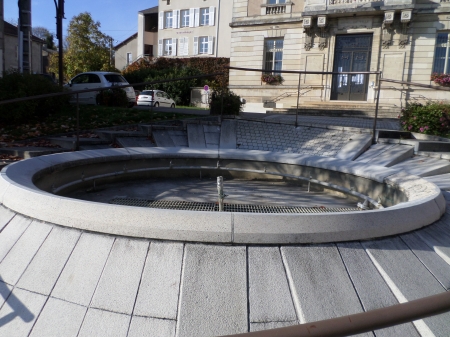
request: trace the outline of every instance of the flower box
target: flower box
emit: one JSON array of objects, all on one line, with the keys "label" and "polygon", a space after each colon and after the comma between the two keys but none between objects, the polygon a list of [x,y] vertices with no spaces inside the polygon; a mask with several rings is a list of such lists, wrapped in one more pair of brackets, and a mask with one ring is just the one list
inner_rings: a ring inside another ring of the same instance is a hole
[{"label": "flower box", "polygon": [[450,74],[443,74],[433,73],[431,76],[431,80],[435,82],[434,83],[444,86],[450,86]]},{"label": "flower box", "polygon": [[264,74],[261,76],[261,80],[263,84],[276,85],[282,84],[284,81],[283,77],[281,75],[277,74]]}]

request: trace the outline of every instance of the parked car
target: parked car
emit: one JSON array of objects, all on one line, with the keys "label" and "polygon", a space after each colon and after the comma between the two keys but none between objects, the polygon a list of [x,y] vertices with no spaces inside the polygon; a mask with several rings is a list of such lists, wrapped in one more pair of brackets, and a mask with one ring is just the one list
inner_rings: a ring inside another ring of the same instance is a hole
[{"label": "parked car", "polygon": [[[129,84],[121,74],[112,72],[103,72],[96,71],[92,72],[87,72],[79,74],[70,80],[65,86],[70,90],[74,91],[101,88],[106,88],[121,85]],[[80,104],[99,104],[98,91],[90,91],[92,92],[80,93],[78,96],[78,100]],[[129,102],[129,106],[135,106],[136,98],[134,89],[130,86],[123,89],[126,93]],[[70,99],[70,103],[76,103],[76,95],[73,95]]]},{"label": "parked car", "polygon": [[158,90],[143,90],[139,95],[137,101],[137,105],[140,106],[168,107],[175,108],[175,101],[169,97],[169,96],[166,92]]}]

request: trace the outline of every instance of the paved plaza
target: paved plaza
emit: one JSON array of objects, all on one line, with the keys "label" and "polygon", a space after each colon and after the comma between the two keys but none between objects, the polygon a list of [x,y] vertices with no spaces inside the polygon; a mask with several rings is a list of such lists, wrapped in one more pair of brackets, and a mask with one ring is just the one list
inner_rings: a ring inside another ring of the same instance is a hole
[{"label": "paved plaza", "polygon": [[[429,226],[408,233],[372,240],[315,244],[226,244],[148,239],[107,234],[61,226],[29,218],[0,204],[0,337],[43,336],[136,336],[187,337],[220,336],[293,325],[363,312],[446,292],[450,289],[450,210],[446,210],[442,218]],[[212,149],[224,146],[241,149],[316,155],[327,157],[339,156],[348,146],[367,146],[360,142],[350,143],[359,133],[352,128],[366,128],[366,121],[357,121],[340,129],[304,125],[310,123],[326,125],[323,117],[302,118],[298,128],[285,122],[292,122],[292,116],[272,116],[258,120],[248,119],[232,121],[225,124],[174,132],[160,132],[160,141],[175,145],[177,141],[188,146]],[[450,163],[445,152],[419,152],[414,144],[392,140],[374,145],[363,154],[358,153],[354,161],[370,165],[377,165],[420,176],[439,185],[448,205],[450,201],[449,185]],[[421,320],[367,333],[359,336],[447,336],[450,329],[450,312]],[[199,135],[207,131],[210,141],[199,142]],[[380,128],[395,128],[395,121],[387,121]],[[341,118],[339,123],[328,117],[328,123],[341,124],[348,122]],[[283,198],[294,198],[289,189]],[[364,137],[369,135],[369,128],[361,131]],[[232,131],[224,136],[221,128]],[[140,141],[145,145],[143,135],[139,133]],[[132,142],[132,136],[128,132],[127,141]],[[264,191],[270,192],[270,185]]]}]

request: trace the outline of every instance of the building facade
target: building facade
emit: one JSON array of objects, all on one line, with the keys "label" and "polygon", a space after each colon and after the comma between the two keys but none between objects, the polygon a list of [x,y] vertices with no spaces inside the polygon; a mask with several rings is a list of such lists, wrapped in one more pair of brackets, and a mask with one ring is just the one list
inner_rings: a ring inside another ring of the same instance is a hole
[{"label": "building facade", "polygon": [[229,1],[223,0],[192,0],[188,1],[170,0],[159,0],[158,41],[158,56],[169,57],[194,57],[202,56],[209,57],[230,57],[230,47],[231,31],[230,24],[232,17],[233,4]]},{"label": "building facade", "polygon": [[[288,0],[234,0],[231,41],[231,66],[238,67],[263,69],[265,74],[275,74],[272,70],[295,70],[324,72],[357,71],[381,71],[383,78],[434,85],[431,79],[432,73],[450,73],[450,0],[384,0],[379,1],[351,0],[302,0],[294,3]],[[314,74],[302,75],[300,82],[298,74],[282,74],[284,82],[277,85],[264,83],[260,72],[231,70],[230,75],[230,89],[247,100],[245,111],[265,111],[271,108],[290,108],[297,105],[298,87],[300,83],[300,105],[326,104],[331,105],[374,105],[376,96],[376,75],[328,75]],[[416,101],[449,99],[447,92],[384,82],[381,87],[380,102],[382,106],[400,110],[407,102]]]}]

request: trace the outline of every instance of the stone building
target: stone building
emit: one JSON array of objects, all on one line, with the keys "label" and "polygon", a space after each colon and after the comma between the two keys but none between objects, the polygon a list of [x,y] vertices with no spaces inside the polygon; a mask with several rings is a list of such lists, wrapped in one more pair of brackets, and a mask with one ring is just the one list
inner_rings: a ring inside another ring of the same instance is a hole
[{"label": "stone building", "polygon": [[[237,67],[265,69],[265,73],[270,73],[274,70],[300,70],[325,72],[340,71],[382,71],[383,78],[434,85],[430,78],[433,72],[450,74],[450,0],[386,0],[382,1],[348,0],[301,0],[294,2],[287,0],[234,0],[231,39],[231,66]],[[300,105],[307,106],[361,106],[374,107],[376,92],[376,75],[310,75],[301,76],[300,87]],[[261,72],[231,70],[230,75],[230,89],[247,100],[245,111],[266,111],[269,107],[288,108],[296,106],[299,80],[299,74],[283,74],[284,82],[278,85],[265,85],[261,78]],[[381,87],[380,105],[394,112],[413,100],[448,99],[448,92],[384,82]]]},{"label": "stone building", "polygon": [[230,45],[231,31],[230,24],[232,17],[232,3],[228,0],[192,0],[188,1],[168,0],[159,0],[158,41],[158,56],[171,57],[190,57],[194,56],[217,57],[230,57]]}]

